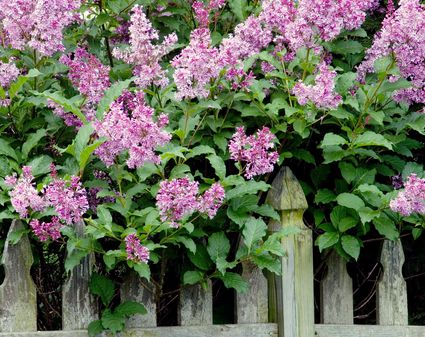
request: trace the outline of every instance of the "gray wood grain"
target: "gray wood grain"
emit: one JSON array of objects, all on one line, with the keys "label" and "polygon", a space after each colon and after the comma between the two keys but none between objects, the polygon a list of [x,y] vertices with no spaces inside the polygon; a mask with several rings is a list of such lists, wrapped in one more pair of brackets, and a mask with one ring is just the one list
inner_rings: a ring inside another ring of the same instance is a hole
[{"label": "gray wood grain", "polygon": [[327,324],[353,324],[353,290],[351,277],[348,275],[346,267],[346,262],[337,252],[333,251],[329,256],[327,260],[327,273],[321,284],[321,322]]},{"label": "gray wood grain", "polygon": [[382,248],[381,257],[381,263],[383,267],[383,275],[381,280],[378,284],[377,291],[377,320],[378,324],[387,325],[408,325],[408,319],[407,292],[406,283],[402,274],[402,269],[404,262],[404,254],[401,241],[399,240],[393,241],[385,240]]},{"label": "gray wood grain", "polygon": [[24,229],[22,222],[14,219],[9,230],[4,248],[2,260],[5,270],[5,278],[3,283],[0,287],[0,332],[37,331],[37,315],[36,288],[34,283],[30,274],[30,269],[33,263],[33,257],[29,240],[27,234],[23,235],[18,243],[13,245],[9,242],[10,236],[15,232]]},{"label": "gray wood grain", "polygon": [[[115,335],[114,337],[212,337],[210,336],[219,337],[277,337],[277,328],[276,324],[242,324],[238,325],[212,325],[198,326],[176,327],[166,327],[135,329],[130,329],[123,333]],[[0,337],[88,337],[87,330],[77,330],[75,331],[53,331],[26,333],[0,333]],[[113,335],[106,333],[99,336],[106,337],[111,337]]]},{"label": "gray wood grain", "polygon": [[358,325],[316,325],[316,333],[315,337],[425,337],[425,326],[392,326]]},{"label": "gray wood grain", "polygon": [[279,337],[314,337],[314,306],[312,233],[310,229],[304,225],[303,214],[308,206],[302,189],[298,181],[288,167],[283,167],[274,180],[266,201],[281,212],[281,223],[274,221],[270,222],[269,231],[274,232],[286,227],[295,227],[299,229],[299,233],[282,238],[282,245],[287,253],[281,260],[282,266],[282,276],[278,277],[272,282],[271,297],[276,297],[270,300],[271,303],[276,304],[277,308],[272,308],[272,316],[276,316],[279,328]]},{"label": "gray wood grain", "polygon": [[268,323],[268,287],[267,280],[260,268],[248,261],[241,264],[243,269],[242,276],[249,284],[249,288],[247,292],[243,293],[236,293],[236,323]]},{"label": "gray wood grain", "polygon": [[[95,260],[94,254],[90,254],[82,259],[81,263],[74,268],[65,282],[62,291],[62,330],[68,330],[85,329],[93,321],[98,319],[98,311],[97,302],[95,298],[91,293],[89,289],[89,284]],[[82,222],[75,225],[77,235],[82,236],[84,231],[84,224]]]},{"label": "gray wood grain", "polygon": [[208,286],[205,290],[201,285],[195,285],[182,288],[180,295],[180,299],[178,311],[178,323],[183,326],[204,325],[212,325],[213,320],[212,286],[211,281],[208,281]]},{"label": "gray wood grain", "polygon": [[156,304],[154,290],[154,286],[150,284],[144,279],[142,280],[136,272],[131,272],[121,287],[120,292],[122,301],[131,300],[143,304],[147,310],[147,314],[143,315],[135,315],[130,318],[126,326],[130,328],[157,327]]}]

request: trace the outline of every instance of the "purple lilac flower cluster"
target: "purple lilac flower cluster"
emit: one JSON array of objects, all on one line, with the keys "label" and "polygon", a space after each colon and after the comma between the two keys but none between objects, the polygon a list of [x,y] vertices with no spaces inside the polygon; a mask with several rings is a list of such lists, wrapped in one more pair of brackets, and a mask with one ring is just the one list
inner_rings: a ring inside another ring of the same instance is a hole
[{"label": "purple lilac flower cluster", "polygon": [[45,241],[49,239],[56,240],[60,237],[60,229],[64,223],[69,224],[74,224],[82,220],[82,216],[88,209],[88,204],[86,192],[82,186],[79,177],[73,176],[67,181],[57,178],[54,166],[52,166],[52,173],[53,181],[42,189],[40,193],[35,189],[34,177],[31,172],[32,170],[30,166],[24,166],[22,169],[23,173],[19,178],[15,175],[5,177],[5,184],[13,188],[9,193],[12,205],[22,218],[28,217],[30,211],[45,211],[49,206],[55,209],[57,216],[53,217],[50,222],[41,222],[37,219],[33,219],[30,224],[35,234],[39,237],[41,241]]},{"label": "purple lilac flower cluster", "polygon": [[174,179],[170,181],[162,181],[156,199],[156,204],[160,212],[161,221],[170,222],[171,228],[179,228],[178,222],[185,217],[190,215],[197,211],[206,214],[211,218],[213,218],[224,201],[225,193],[224,189],[220,183],[214,183],[202,196],[198,196],[199,190],[199,183],[191,180],[187,177],[178,179]]},{"label": "purple lilac flower cluster", "polygon": [[390,208],[395,212],[399,213],[404,216],[408,216],[414,213],[425,215],[425,179],[418,178],[416,174],[411,174],[407,179],[407,180],[404,184],[404,189],[399,192],[397,198],[390,201]]},{"label": "purple lilac flower cluster", "polygon": [[146,105],[144,98],[144,93],[140,91],[134,94],[126,90],[112,105],[102,121],[94,121],[94,127],[99,137],[106,137],[107,141],[100,146],[95,152],[103,162],[108,166],[112,165],[117,155],[128,150],[129,157],[127,161],[128,168],[134,168],[139,167],[148,162],[159,163],[160,158],[155,152],[156,148],[166,144],[171,140],[171,135],[162,129],[168,124],[168,119],[166,115],[160,115],[156,122],[153,118],[154,109]]},{"label": "purple lilac flower cluster", "polygon": [[279,156],[277,151],[270,151],[276,145],[272,142],[276,139],[267,127],[263,127],[262,129],[257,131],[255,135],[247,136],[245,133],[244,127],[238,127],[235,133],[229,143],[230,158],[237,161],[246,163],[244,175],[247,179],[251,179],[255,176],[264,174],[273,171],[274,167],[278,160]]},{"label": "purple lilac flower cluster", "polygon": [[[2,62],[0,59],[0,85],[3,89],[7,89],[14,80],[16,80],[20,73],[19,69],[16,67],[15,63],[10,60],[8,61],[10,62]],[[4,99],[0,99],[0,106],[9,106],[10,104],[10,99],[6,98]]]},{"label": "purple lilac flower cluster", "polygon": [[110,86],[109,74],[110,68],[102,64],[95,55],[90,54],[83,48],[77,48],[74,53],[73,58],[66,55],[61,56],[60,61],[62,63],[69,67],[69,71],[68,75],[71,82],[79,91],[82,95],[86,96],[88,102],[94,104],[98,104],[104,95],[105,90],[109,88]]},{"label": "purple lilac flower cluster", "polygon": [[21,50],[28,46],[35,49],[44,55],[49,56],[58,51],[64,51],[64,47],[62,43],[62,30],[76,19],[75,11],[80,7],[82,1],[76,0],[71,1],[65,0],[0,0],[0,23],[3,29],[5,36],[6,43],[11,45],[12,48]]},{"label": "purple lilac flower cluster", "polygon": [[127,258],[129,260],[139,263],[139,262],[148,263],[150,254],[149,253],[149,249],[146,247],[142,246],[140,241],[136,234],[129,234],[125,239]]},{"label": "purple lilac flower cluster", "polygon": [[334,91],[335,87],[334,80],[336,76],[336,72],[329,69],[329,66],[323,61],[317,68],[318,73],[315,79],[315,85],[307,85],[300,81],[293,88],[292,92],[297,98],[300,105],[305,105],[309,102],[314,103],[318,108],[335,109],[342,103],[342,97]]},{"label": "purple lilac flower cluster", "polygon": [[173,33],[165,37],[164,41],[160,44],[154,45],[153,41],[158,40],[159,36],[158,31],[153,28],[151,23],[143,11],[142,7],[137,5],[133,8],[130,20],[131,23],[129,28],[130,36],[130,48],[122,50],[117,48],[113,50],[113,55],[129,64],[136,65],[132,73],[138,78],[134,81],[142,88],[145,88],[152,84],[160,86],[165,86],[169,83],[165,72],[161,67],[160,62],[163,57],[170,52],[178,40],[177,35]]},{"label": "purple lilac flower cluster", "polygon": [[210,23],[209,18],[209,16],[212,11],[220,9],[224,7],[226,3],[226,0],[210,0],[207,6],[203,1],[194,1],[192,5],[192,9],[193,9],[195,13],[195,17],[200,27],[208,27],[209,23]]},{"label": "purple lilac flower cluster", "polygon": [[374,62],[381,57],[393,55],[400,70],[401,76],[412,81],[413,87],[397,91],[394,97],[397,101],[404,101],[408,103],[425,103],[425,4],[420,4],[420,0],[402,0],[398,9],[393,12],[389,11],[385,19],[381,30],[376,37],[371,48],[367,51],[366,60],[359,66],[358,71],[359,79],[364,80],[366,74],[374,71]]}]

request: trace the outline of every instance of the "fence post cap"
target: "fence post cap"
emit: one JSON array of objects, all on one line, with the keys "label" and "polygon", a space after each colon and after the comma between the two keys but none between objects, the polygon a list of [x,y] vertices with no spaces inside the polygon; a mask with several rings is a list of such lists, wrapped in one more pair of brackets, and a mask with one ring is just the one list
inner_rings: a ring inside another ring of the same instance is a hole
[{"label": "fence post cap", "polygon": [[273,181],[272,185],[268,193],[267,197],[266,202],[272,206],[277,210],[283,211],[288,210],[306,210],[308,206],[303,190],[299,182],[293,173],[290,168],[285,166],[281,168],[279,172]]}]

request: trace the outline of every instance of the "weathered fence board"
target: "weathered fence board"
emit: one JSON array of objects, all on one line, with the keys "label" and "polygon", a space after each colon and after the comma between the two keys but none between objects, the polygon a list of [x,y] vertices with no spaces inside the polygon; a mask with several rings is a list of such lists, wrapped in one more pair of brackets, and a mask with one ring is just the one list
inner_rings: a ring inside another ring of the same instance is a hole
[{"label": "weathered fence board", "polygon": [[383,276],[377,287],[377,323],[380,325],[408,325],[408,319],[407,292],[406,283],[402,274],[402,268],[404,261],[404,254],[401,241],[399,240],[393,241],[385,240],[382,248],[381,257],[381,263],[383,267]]},{"label": "weathered fence board", "polygon": [[[68,279],[66,280],[62,290],[62,330],[75,330],[87,328],[90,322],[98,319],[97,303],[95,298],[89,290],[89,284],[95,260],[94,254],[89,254],[71,271]],[[74,225],[78,236],[83,236],[84,230],[84,223],[81,222]]]},{"label": "weathered fence board", "polygon": [[250,287],[246,293],[236,293],[236,323],[268,323],[268,299],[267,280],[262,271],[255,265],[249,262],[246,262],[242,264],[243,270],[242,277],[249,283]]},{"label": "weathered fence board", "polygon": [[143,304],[147,310],[147,314],[143,315],[135,315],[130,318],[126,326],[131,328],[150,327],[156,327],[157,325],[156,304],[154,286],[138,276],[135,272],[131,272],[121,287],[120,292],[122,301],[130,300],[138,302]]},{"label": "weathered fence board", "polygon": [[210,280],[208,282],[208,286],[205,290],[201,285],[196,285],[183,288],[180,294],[180,299],[178,311],[178,321],[180,325],[185,326],[207,325],[211,325],[213,321],[212,285]]},{"label": "weathered fence board", "polygon": [[[164,327],[137,329],[130,329],[124,333],[118,334],[114,337],[212,337],[210,336],[219,337],[277,337],[277,328],[276,324],[241,324],[237,325],[205,325],[201,326],[173,327]],[[7,333],[9,334],[0,333],[0,337],[88,337],[87,331],[80,330],[78,331],[63,331],[47,332],[19,333]],[[110,334],[103,334],[102,337],[113,337]]]},{"label": "weathered fence board", "polygon": [[425,326],[392,326],[370,325],[336,325],[320,324],[315,326],[316,333],[315,337],[425,337]]},{"label": "weathered fence board", "polygon": [[351,277],[348,275],[346,267],[346,262],[337,252],[333,251],[327,259],[327,272],[325,277],[321,283],[321,288],[320,292],[321,296],[321,322],[327,324],[353,324],[353,290]]},{"label": "weathered fence board", "polygon": [[299,183],[289,168],[284,166],[274,180],[266,201],[281,212],[281,225],[274,221],[269,226],[270,231],[278,231],[286,227],[296,227],[300,231],[295,235],[290,235],[282,238],[282,244],[287,253],[282,259],[282,274],[281,279],[274,282],[276,288],[274,294],[277,298],[271,302],[277,304],[277,317],[279,328],[279,337],[314,337],[314,304],[312,231],[303,224],[303,213],[308,207],[305,196]]},{"label": "weathered fence board", "polygon": [[23,235],[18,243],[13,246],[9,241],[12,235],[17,232],[24,229],[22,222],[14,219],[9,230],[4,248],[2,260],[5,270],[5,278],[3,283],[0,287],[0,332],[33,331],[37,331],[37,315],[36,288],[30,274],[30,270],[33,263],[33,257],[29,240],[27,234]]}]

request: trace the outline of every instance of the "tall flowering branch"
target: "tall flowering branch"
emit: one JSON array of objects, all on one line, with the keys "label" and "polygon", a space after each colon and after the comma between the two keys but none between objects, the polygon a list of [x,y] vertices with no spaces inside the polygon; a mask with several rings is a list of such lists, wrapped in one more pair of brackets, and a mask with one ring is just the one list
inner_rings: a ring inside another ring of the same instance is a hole
[{"label": "tall flowering branch", "polygon": [[113,50],[113,55],[129,64],[136,65],[133,72],[137,78],[135,81],[140,87],[145,88],[152,84],[157,85],[162,87],[168,85],[168,79],[165,72],[161,67],[160,62],[163,57],[169,53],[177,42],[177,35],[173,33],[165,37],[164,41],[160,44],[154,45],[153,41],[158,40],[159,36],[158,31],[153,28],[151,23],[146,16],[141,6],[135,6],[132,11],[129,30],[130,34],[130,47],[123,50],[117,48]]},{"label": "tall flowering branch", "polygon": [[111,106],[109,111],[102,121],[95,121],[94,126],[98,135],[107,139],[95,152],[103,162],[108,166],[113,165],[116,156],[127,150],[129,155],[127,162],[129,168],[141,167],[147,162],[160,163],[160,158],[155,152],[156,148],[166,144],[171,140],[171,135],[163,129],[168,123],[168,119],[166,115],[160,115],[157,121],[154,120],[154,110],[145,104],[143,91],[133,94],[127,91],[122,94]]},{"label": "tall flowering branch", "polygon": [[235,133],[229,143],[230,158],[237,161],[245,163],[246,166],[244,175],[247,179],[251,179],[255,176],[265,174],[273,171],[274,167],[278,160],[279,156],[277,151],[271,151],[275,146],[273,142],[276,138],[267,127],[264,127],[255,134],[248,137],[245,133],[244,127],[238,127]]},{"label": "tall flowering branch", "polygon": [[395,212],[399,213],[404,216],[408,216],[414,213],[425,215],[425,179],[418,178],[416,174],[411,174],[407,179],[407,180],[404,184],[404,189],[399,192],[397,197],[390,202],[390,208]]}]

